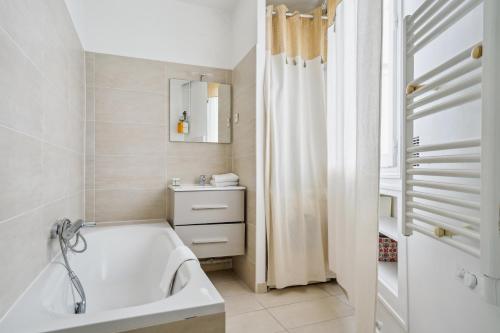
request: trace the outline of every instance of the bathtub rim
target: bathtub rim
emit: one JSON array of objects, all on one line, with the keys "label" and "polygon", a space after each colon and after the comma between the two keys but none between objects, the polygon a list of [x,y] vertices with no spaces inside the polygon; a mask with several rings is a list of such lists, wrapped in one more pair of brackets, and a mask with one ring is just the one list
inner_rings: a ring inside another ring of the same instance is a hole
[{"label": "bathtub rim", "polygon": [[[42,294],[45,280],[50,274],[50,270],[54,268],[61,256],[59,252],[44,268],[23,292],[0,320],[0,331],[33,332],[61,332],[66,331],[86,333],[101,332],[119,332],[160,325],[201,316],[225,313],[224,300],[208,278],[197,261],[186,262],[183,266],[190,276],[189,282],[179,291],[170,297],[153,302],[140,305],[80,315],[63,315],[52,312],[44,307],[43,300],[38,297]],[[184,245],[180,239],[167,221],[155,221],[148,223],[116,223],[100,225],[94,228],[86,230],[86,234],[118,228],[159,228],[167,231],[177,247]],[[26,317],[38,310],[34,318],[30,318],[30,323],[26,324]],[[30,295],[39,301],[29,302]]]}]

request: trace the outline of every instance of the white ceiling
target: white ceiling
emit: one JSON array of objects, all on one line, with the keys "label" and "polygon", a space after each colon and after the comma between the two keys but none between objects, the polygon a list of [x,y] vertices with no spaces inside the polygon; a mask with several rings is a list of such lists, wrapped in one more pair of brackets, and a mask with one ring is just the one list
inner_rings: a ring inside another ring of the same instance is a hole
[{"label": "white ceiling", "polygon": [[290,11],[298,11],[304,13],[310,12],[313,9],[321,5],[323,1],[321,0],[267,0],[267,3],[270,4],[276,5],[281,4],[286,4]]},{"label": "white ceiling", "polygon": [[178,1],[187,3],[195,5],[201,6],[218,9],[226,11],[231,11],[235,6],[239,0],[178,0]]}]

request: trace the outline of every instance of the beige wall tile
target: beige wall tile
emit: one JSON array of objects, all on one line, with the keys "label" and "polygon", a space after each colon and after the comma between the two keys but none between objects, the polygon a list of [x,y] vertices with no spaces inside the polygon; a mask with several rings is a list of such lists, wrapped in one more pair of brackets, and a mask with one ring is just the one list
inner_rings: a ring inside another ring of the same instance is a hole
[{"label": "beige wall tile", "polygon": [[155,219],[160,219],[165,217],[165,189],[145,190],[95,190],[95,214],[97,222],[114,221],[140,220]]},{"label": "beige wall tile", "polygon": [[255,141],[256,139],[256,109],[255,68],[256,64],[255,49],[254,47],[240,62],[233,71],[232,75],[233,85],[233,113],[239,113],[239,122],[233,124],[232,165],[232,170],[240,176],[240,183],[247,187],[246,198],[246,229],[247,233],[246,238],[246,255],[235,258],[234,267],[237,273],[251,288],[255,290],[255,254],[256,250],[255,225],[255,207],[256,157]]},{"label": "beige wall tile", "polygon": [[42,134],[42,118],[43,114],[42,95],[43,80],[42,76],[24,55],[21,51],[4,31],[0,29],[0,64],[0,123],[15,129],[40,138]]},{"label": "beige wall tile", "polygon": [[109,123],[98,123],[95,124],[95,148],[96,154],[151,154],[164,153],[165,151],[166,130],[164,126],[150,125],[127,124]]},{"label": "beige wall tile", "polygon": [[240,176],[240,183],[245,186],[250,190],[255,190],[255,155],[245,155],[247,156],[237,158],[233,158],[232,163],[233,171]]},{"label": "beige wall tile", "polygon": [[68,195],[70,191],[70,186],[69,182],[70,178],[70,166],[69,159],[72,159],[74,154],[67,150],[53,146],[49,144],[43,144],[42,165],[42,203],[50,202]]},{"label": "beige wall tile", "polygon": [[9,0],[0,1],[0,25],[23,50],[32,61],[38,65],[41,65],[44,51],[46,47],[45,43],[48,38],[52,38],[47,33],[47,28],[48,8],[45,1]]},{"label": "beige wall tile", "polygon": [[199,175],[205,175],[210,176],[214,174],[219,174],[231,172],[231,165],[230,160],[220,157],[207,155],[189,156],[171,156],[169,155],[167,159],[167,182],[170,182],[172,177],[176,177],[181,178],[181,183],[191,184],[199,182]]},{"label": "beige wall tile", "polygon": [[76,114],[80,119],[85,120],[86,112],[86,98],[85,75],[85,69],[83,64],[84,60],[84,54],[82,49],[80,52],[75,54],[75,58],[80,60],[76,61],[70,57],[69,68],[67,75],[68,101],[70,111]]},{"label": "beige wall tile", "polygon": [[96,189],[122,189],[126,188],[143,189],[164,189],[166,186],[165,173],[166,164],[164,155],[147,155],[121,156],[99,155],[95,157],[95,185]]},{"label": "beige wall tile", "polygon": [[118,122],[144,124],[166,124],[166,96],[161,94],[156,93],[118,90],[109,88],[95,88],[95,95],[96,121],[105,122]]},{"label": "beige wall tile", "polygon": [[31,211],[31,212],[20,216],[6,222],[0,223],[0,267],[2,267],[2,274],[0,274],[0,313],[3,314],[25,288],[36,276],[44,266],[46,262],[43,249],[44,245],[40,232],[40,216],[39,211]]},{"label": "beige wall tile", "polygon": [[84,107],[85,101],[83,51],[64,1],[0,0],[0,91],[0,149],[2,156],[0,167],[0,244],[0,264],[4,269],[0,277],[0,317],[45,265],[54,253],[53,242],[48,239],[48,231],[56,219],[65,216],[80,219],[83,215],[83,185]]},{"label": "beige wall tile", "polygon": [[238,97],[242,93],[250,89],[251,86],[255,86],[256,82],[256,50],[254,46],[249,52],[240,62],[235,68],[232,73],[233,89],[233,96]]},{"label": "beige wall tile", "polygon": [[255,224],[247,223],[246,224],[246,255],[248,258],[246,259],[255,264],[256,260],[256,231]]},{"label": "beige wall tile", "polygon": [[95,155],[95,122],[89,121],[88,120],[85,124],[86,129],[85,127],[86,132],[85,139],[86,140],[85,145],[85,152],[86,156],[91,156]]},{"label": "beige wall tile", "polygon": [[0,163],[0,204],[0,221],[4,220],[36,207],[41,204],[42,164],[42,153],[41,149],[42,145],[40,141],[13,131],[4,127],[0,127],[0,148],[2,163]]},{"label": "beige wall tile", "polygon": [[233,268],[239,277],[252,291],[256,292],[256,282],[255,263],[249,260],[249,256],[244,255],[242,256],[233,257]]},{"label": "beige wall tile", "polygon": [[43,99],[44,109],[43,126],[44,128],[43,139],[51,144],[70,149],[79,152],[83,151],[83,137],[84,120],[78,115],[70,110],[67,96],[54,85],[48,83],[44,85],[44,94]]},{"label": "beige wall tile", "polygon": [[[101,194],[120,189],[127,193],[132,193],[136,189],[164,189],[170,178],[179,177],[186,183],[196,183],[201,174],[209,175],[230,172],[232,165],[232,151],[231,144],[172,143],[168,141],[168,78],[199,79],[199,73],[210,73],[209,80],[227,83],[231,82],[231,71],[190,65],[168,63],[100,54],[87,54],[87,88],[92,90],[94,96],[95,142],[95,174],[96,186],[99,190],[95,196],[95,218],[100,221],[116,218],[123,220],[133,220],[150,216],[154,218],[164,218],[165,214],[146,214],[152,201],[137,202],[133,208],[118,214],[118,208],[112,207],[114,201]],[[94,159],[93,154],[88,148],[87,160]],[[92,114],[90,110],[87,115],[91,120]],[[87,133],[91,133],[92,129],[89,125]],[[94,207],[88,207],[86,211],[92,211]]]},{"label": "beige wall tile", "polygon": [[95,54],[95,83],[96,87],[105,87],[129,90],[155,92],[165,94],[167,89],[166,78],[164,68],[164,63],[155,61],[101,54]]},{"label": "beige wall tile", "polygon": [[169,157],[184,156],[206,156],[215,157],[223,159],[231,159],[232,153],[232,144],[195,143],[173,142],[168,141],[167,146],[167,153]]},{"label": "beige wall tile", "polygon": [[94,189],[89,189],[85,190],[85,210],[84,219],[87,221],[95,221],[95,193]]},{"label": "beige wall tile", "polygon": [[95,187],[95,158],[92,154],[91,156],[86,156],[85,159],[85,189],[94,189]]},{"label": "beige wall tile", "polygon": [[166,74],[168,78],[182,79],[187,80],[199,80],[201,74],[210,74],[206,79],[207,81],[231,84],[231,71],[222,69],[211,68],[202,66],[187,65],[187,64],[172,63],[168,62],[170,63],[166,63]]},{"label": "beige wall tile", "polygon": [[87,122],[96,120],[95,119],[95,89],[92,87],[87,86],[86,91],[86,112],[85,119]]},{"label": "beige wall tile", "polygon": [[256,191],[248,187],[246,193],[247,193],[246,202],[247,207],[246,214],[246,222],[249,224],[253,224],[255,227],[256,221]]},{"label": "beige wall tile", "polygon": [[85,79],[86,87],[89,88],[93,88],[95,85],[95,54],[91,52],[85,52]]}]

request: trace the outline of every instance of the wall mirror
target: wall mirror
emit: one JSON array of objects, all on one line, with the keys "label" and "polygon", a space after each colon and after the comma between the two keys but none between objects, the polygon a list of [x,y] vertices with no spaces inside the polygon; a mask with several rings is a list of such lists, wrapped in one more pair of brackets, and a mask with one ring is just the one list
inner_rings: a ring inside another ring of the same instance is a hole
[{"label": "wall mirror", "polygon": [[170,141],[175,142],[196,142],[219,143],[231,143],[231,85],[213,82],[195,81],[176,79],[170,79]]}]

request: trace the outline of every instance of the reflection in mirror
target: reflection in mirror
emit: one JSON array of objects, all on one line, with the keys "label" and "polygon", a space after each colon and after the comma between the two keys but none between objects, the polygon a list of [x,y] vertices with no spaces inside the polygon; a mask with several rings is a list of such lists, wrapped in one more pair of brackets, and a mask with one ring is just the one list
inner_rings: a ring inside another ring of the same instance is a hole
[{"label": "reflection in mirror", "polygon": [[213,82],[195,81],[174,79],[170,79],[170,141],[181,142],[196,142],[227,143],[231,143],[231,90],[230,85]]}]

